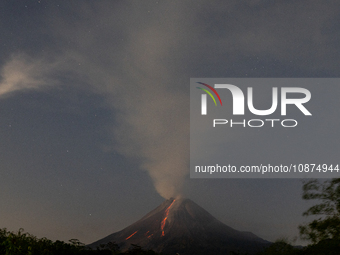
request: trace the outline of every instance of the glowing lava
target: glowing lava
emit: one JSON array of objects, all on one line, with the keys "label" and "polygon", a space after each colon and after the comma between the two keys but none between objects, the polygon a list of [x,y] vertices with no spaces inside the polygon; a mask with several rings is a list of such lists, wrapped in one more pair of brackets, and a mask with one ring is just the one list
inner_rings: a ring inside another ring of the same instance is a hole
[{"label": "glowing lava", "polygon": [[165,235],[164,233],[164,229],[165,225],[169,212],[169,211],[171,207],[175,201],[174,199],[173,201],[170,205],[166,210],[165,213],[165,217],[161,223],[161,225],[162,235],[160,236],[164,236]]},{"label": "glowing lava", "polygon": [[125,239],[126,240],[127,240],[137,233],[139,231],[135,231],[135,232]]}]

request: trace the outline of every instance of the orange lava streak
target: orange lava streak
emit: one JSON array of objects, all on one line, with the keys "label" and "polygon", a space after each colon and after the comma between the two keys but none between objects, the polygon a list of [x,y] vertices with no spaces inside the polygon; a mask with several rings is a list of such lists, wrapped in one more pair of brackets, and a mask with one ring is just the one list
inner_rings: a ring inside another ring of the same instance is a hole
[{"label": "orange lava streak", "polygon": [[125,239],[126,240],[127,240],[137,233],[139,231],[135,231],[134,233]]},{"label": "orange lava streak", "polygon": [[165,213],[165,217],[161,223],[162,236],[166,235],[164,233],[164,229],[165,225],[169,212],[169,211],[171,207],[175,201],[174,199],[173,201],[167,209],[166,209]]}]

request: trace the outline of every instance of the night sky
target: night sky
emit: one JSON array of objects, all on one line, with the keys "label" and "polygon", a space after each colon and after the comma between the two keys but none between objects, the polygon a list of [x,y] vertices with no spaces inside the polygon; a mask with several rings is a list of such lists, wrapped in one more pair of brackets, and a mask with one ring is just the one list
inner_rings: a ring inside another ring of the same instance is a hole
[{"label": "night sky", "polygon": [[[0,2],[0,202],[0,227],[15,231],[20,228],[39,237],[66,241],[74,237],[85,243],[90,243],[130,225],[171,196],[181,195],[191,199],[224,223],[238,230],[250,231],[262,238],[271,241],[286,237],[291,240],[298,235],[298,225],[308,220],[301,215],[311,204],[301,199],[303,179],[189,179],[189,93],[190,77],[278,77],[285,78],[308,77],[339,77],[340,2],[336,1],[290,1],[286,0],[216,1],[201,0],[189,1],[121,1],[43,1],[5,0]],[[327,131],[320,129],[319,135]]]}]

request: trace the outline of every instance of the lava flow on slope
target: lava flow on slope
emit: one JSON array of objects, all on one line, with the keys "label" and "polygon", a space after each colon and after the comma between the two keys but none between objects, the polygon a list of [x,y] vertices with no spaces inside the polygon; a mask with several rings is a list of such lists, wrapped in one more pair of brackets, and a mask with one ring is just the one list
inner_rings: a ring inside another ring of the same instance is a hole
[{"label": "lava flow on slope", "polygon": [[166,221],[168,217],[169,211],[171,207],[175,201],[175,198],[172,203],[170,205],[166,210],[165,212],[165,216],[162,222],[161,223],[162,236],[166,235],[164,233],[164,229]]},{"label": "lava flow on slope", "polygon": [[246,252],[252,254],[262,249],[270,243],[249,232],[238,231],[226,225],[215,218],[205,210],[189,199],[180,198],[176,199],[172,198],[165,201],[159,206],[147,214],[139,220],[121,231],[114,233],[89,245],[89,247],[95,248],[103,244],[114,242],[119,245],[122,251],[128,250],[132,244],[139,245],[144,249],[148,249],[165,254],[174,254],[179,253],[182,255],[212,254],[217,255],[227,254],[232,251]]}]

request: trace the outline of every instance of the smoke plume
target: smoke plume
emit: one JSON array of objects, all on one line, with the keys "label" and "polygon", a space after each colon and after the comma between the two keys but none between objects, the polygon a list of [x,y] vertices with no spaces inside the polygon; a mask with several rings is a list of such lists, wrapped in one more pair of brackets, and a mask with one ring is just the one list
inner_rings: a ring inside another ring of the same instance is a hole
[{"label": "smoke plume", "polygon": [[[188,95],[176,84],[180,80],[175,68],[167,60],[175,56],[172,50],[180,45],[180,39],[184,37],[177,30],[181,22],[181,11],[164,7],[163,13],[151,13],[149,19],[145,20],[145,15],[154,9],[154,4],[142,5],[136,4],[128,10],[129,16],[118,4],[115,15],[107,11],[107,6],[98,4],[96,10],[86,4],[77,7],[83,15],[83,21],[70,27],[69,16],[56,18],[50,21],[55,38],[59,43],[58,55],[51,51],[40,57],[15,56],[3,66],[1,74],[0,94],[4,95],[14,91],[35,90],[55,85],[70,86],[77,86],[81,89],[89,90],[103,97],[107,107],[111,109],[116,117],[112,126],[112,148],[122,154],[140,162],[140,168],[147,171],[151,178],[158,193],[165,198],[178,195],[185,176],[188,174],[189,146],[189,134]],[[67,84],[61,80],[73,80]],[[51,56],[55,56],[54,60],[50,61]],[[171,20],[166,18],[172,16]]]},{"label": "smoke plume", "polygon": [[[0,95],[28,89],[41,89],[51,85],[74,86],[101,95],[116,117],[112,125],[112,143],[114,149],[125,156],[139,161],[141,168],[147,171],[152,179],[157,190],[163,197],[167,198],[180,192],[180,186],[189,171],[189,105],[188,86],[190,77],[225,77],[254,76],[271,74],[273,63],[280,63],[281,67],[319,68],[321,62],[324,70],[334,70],[338,59],[334,57],[334,50],[330,47],[321,48],[322,54],[310,54],[316,46],[323,44],[327,40],[333,45],[332,35],[320,37],[323,32],[322,25],[336,15],[335,8],[319,5],[318,1],[313,1],[314,8],[305,8],[306,0],[294,6],[294,12],[291,4],[281,0],[277,5],[268,5],[263,1],[254,1],[248,6],[237,1],[228,1],[228,4],[213,5],[208,1],[198,0],[194,1],[147,1],[143,2],[131,1],[67,2],[67,11],[51,9],[51,16],[47,9],[44,22],[49,40],[56,43],[32,57],[16,55],[2,67],[1,74]],[[264,61],[260,72],[252,67],[254,59]],[[304,39],[297,45],[296,34]],[[273,24],[282,24],[282,26],[273,28]]]}]

